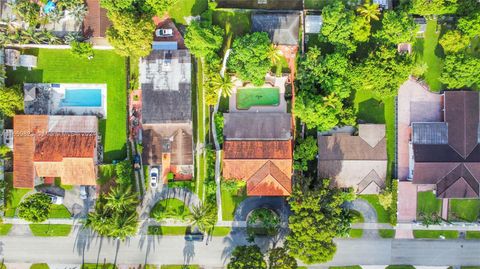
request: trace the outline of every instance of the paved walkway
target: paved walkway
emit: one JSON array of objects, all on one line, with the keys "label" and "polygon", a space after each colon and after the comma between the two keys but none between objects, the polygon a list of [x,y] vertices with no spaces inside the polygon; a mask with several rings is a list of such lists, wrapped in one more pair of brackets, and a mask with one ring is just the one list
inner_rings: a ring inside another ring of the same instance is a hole
[{"label": "paved walkway", "polygon": [[276,212],[280,217],[282,223],[288,222],[288,218],[290,211],[287,203],[285,198],[281,197],[262,197],[250,197],[241,202],[237,207],[235,212],[234,219],[236,221],[247,221],[247,216],[253,209],[260,208],[264,207],[272,210]]},{"label": "paved walkway", "polygon": [[379,238],[378,230],[377,215],[377,214],[375,210],[366,200],[362,199],[357,199],[347,204],[347,208],[355,210],[361,213],[364,219],[364,223],[362,224],[374,224],[374,229],[365,229],[362,236],[364,238]]}]

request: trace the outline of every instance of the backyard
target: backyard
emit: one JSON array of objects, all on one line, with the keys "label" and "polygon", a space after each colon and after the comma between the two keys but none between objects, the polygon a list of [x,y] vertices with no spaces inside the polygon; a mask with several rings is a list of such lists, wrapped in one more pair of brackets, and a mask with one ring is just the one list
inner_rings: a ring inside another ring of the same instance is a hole
[{"label": "backyard", "polygon": [[178,0],[172,7],[168,12],[169,16],[177,23],[186,25],[187,23],[184,17],[195,16],[199,15],[207,9],[208,5],[208,0]]},{"label": "backyard", "polygon": [[107,119],[99,121],[99,130],[104,148],[104,162],[108,163],[114,160],[120,160],[125,158],[126,154],[126,70],[125,59],[112,51],[100,50],[95,50],[95,56],[92,60],[76,58],[71,54],[70,50],[48,49],[29,49],[27,52],[38,57],[37,68],[31,71],[21,67],[14,71],[10,68],[7,69],[7,85],[21,84],[25,82],[68,83],[107,83]]},{"label": "backyard", "polygon": [[439,38],[441,34],[441,30],[437,29],[441,27],[438,24],[437,20],[427,20],[427,24],[425,33],[423,38],[418,38],[414,46],[414,51],[415,49],[417,59],[415,60],[420,64],[424,63],[428,66],[427,70],[424,75],[424,78],[427,83],[432,91],[436,92],[440,91],[444,89],[444,85],[438,80],[441,75],[443,67],[443,61],[444,55],[443,50],[439,44]]},{"label": "backyard", "polygon": [[237,100],[236,105],[238,109],[248,109],[254,106],[275,106],[279,105],[280,101],[280,96],[278,88],[242,88],[237,90],[236,94]]},{"label": "backyard", "polygon": [[250,32],[250,20],[251,12],[247,10],[235,10],[224,9],[220,10],[215,10],[213,14],[213,24],[220,26],[223,29],[225,29],[225,39],[222,54],[225,54],[226,50],[230,48],[233,38],[240,36],[246,33]]}]

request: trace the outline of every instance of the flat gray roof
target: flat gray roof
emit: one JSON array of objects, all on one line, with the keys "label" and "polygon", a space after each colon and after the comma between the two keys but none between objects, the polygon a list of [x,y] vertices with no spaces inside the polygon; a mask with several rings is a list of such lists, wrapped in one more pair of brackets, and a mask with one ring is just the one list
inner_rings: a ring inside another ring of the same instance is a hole
[{"label": "flat gray roof", "polygon": [[256,113],[254,112],[250,113],[240,112],[238,113],[228,113],[224,114],[224,135],[227,140],[290,140],[292,137],[292,123],[291,114],[285,113]]}]

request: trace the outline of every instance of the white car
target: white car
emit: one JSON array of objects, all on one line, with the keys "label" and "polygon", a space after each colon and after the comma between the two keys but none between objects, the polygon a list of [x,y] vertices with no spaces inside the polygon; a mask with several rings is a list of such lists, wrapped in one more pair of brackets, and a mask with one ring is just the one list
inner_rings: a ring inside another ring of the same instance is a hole
[{"label": "white car", "polygon": [[158,37],[172,37],[173,35],[173,29],[169,28],[165,29],[156,29],[155,32],[155,36]]},{"label": "white car", "polygon": [[152,168],[150,171],[150,184],[151,188],[157,188],[158,184],[158,178],[159,172],[158,168]]},{"label": "white car", "polygon": [[80,198],[83,200],[87,199],[87,187],[85,186],[80,186]]},{"label": "white car", "polygon": [[57,205],[61,205],[63,202],[63,197],[48,193],[45,194],[50,197],[51,201],[51,203]]}]

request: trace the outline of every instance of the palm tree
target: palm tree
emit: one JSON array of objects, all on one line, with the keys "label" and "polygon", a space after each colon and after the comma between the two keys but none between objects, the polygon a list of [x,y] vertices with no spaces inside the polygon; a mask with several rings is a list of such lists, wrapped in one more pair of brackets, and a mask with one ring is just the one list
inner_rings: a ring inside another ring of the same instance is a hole
[{"label": "palm tree", "polygon": [[216,220],[214,212],[211,207],[212,206],[208,205],[201,204],[197,206],[193,206],[190,218],[190,223],[195,226],[201,231],[204,232],[214,227]]},{"label": "palm tree", "polygon": [[73,17],[75,21],[79,23],[82,22],[87,12],[87,9],[85,5],[81,4],[76,6],[71,9],[68,10],[69,14]]},{"label": "palm tree", "polygon": [[109,234],[111,230],[111,223],[112,221],[110,216],[106,214],[106,212],[104,208],[98,208],[93,212],[89,213],[89,214],[84,223],[84,226],[91,229],[91,230],[95,231],[100,235],[104,236]]},{"label": "palm tree", "polygon": [[323,97],[323,101],[325,106],[333,108],[335,108],[336,104],[338,103],[338,99],[335,93],[332,93],[328,95]]},{"label": "palm tree", "polygon": [[136,206],[137,202],[135,195],[131,191],[129,186],[126,190],[118,186],[111,190],[105,198],[106,202],[105,207],[110,210],[117,211],[129,211]]},{"label": "palm tree", "polygon": [[357,8],[357,12],[363,17],[364,17],[367,22],[369,22],[373,19],[374,20],[379,20],[380,11],[379,8],[379,4],[376,3],[372,4],[371,5],[371,0],[366,0],[365,3]]},{"label": "palm tree", "polygon": [[138,214],[134,211],[132,212],[120,212],[114,216],[112,226],[110,227],[110,231],[109,236],[114,237],[123,241],[128,237],[134,235],[137,231],[138,222],[137,220]]},{"label": "palm tree", "polygon": [[283,56],[283,52],[279,49],[277,45],[273,44],[272,43],[269,47],[268,53],[268,57],[271,61],[272,65],[276,65],[280,61]]},{"label": "palm tree", "polygon": [[232,93],[233,88],[234,86],[230,76],[226,74],[223,78],[219,75],[215,75],[212,79],[211,83],[217,90],[221,92],[223,97],[229,97]]}]

